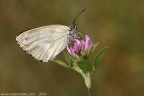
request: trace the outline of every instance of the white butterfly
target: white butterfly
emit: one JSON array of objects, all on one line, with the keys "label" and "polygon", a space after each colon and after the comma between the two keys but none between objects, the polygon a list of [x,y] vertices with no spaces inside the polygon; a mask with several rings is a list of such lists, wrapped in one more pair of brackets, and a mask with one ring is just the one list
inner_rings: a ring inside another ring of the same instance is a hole
[{"label": "white butterfly", "polygon": [[74,40],[72,39],[77,38],[77,28],[75,22],[76,20],[84,10],[80,11],[82,12],[78,12],[73,22],[72,26],[69,27],[64,25],[50,25],[37,28],[32,29],[24,32],[18,35],[16,38],[17,43],[29,54],[30,54],[36,59],[45,62],[49,62],[47,61],[52,60],[62,51],[63,51],[68,44],[70,40]]}]

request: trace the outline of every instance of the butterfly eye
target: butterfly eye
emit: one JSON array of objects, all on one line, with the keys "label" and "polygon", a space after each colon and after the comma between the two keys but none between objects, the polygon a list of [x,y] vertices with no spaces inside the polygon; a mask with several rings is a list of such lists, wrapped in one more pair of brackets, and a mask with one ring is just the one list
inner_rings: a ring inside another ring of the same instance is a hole
[{"label": "butterfly eye", "polygon": [[76,28],[77,30],[77,25],[76,24],[73,26],[75,30]]},{"label": "butterfly eye", "polygon": [[73,30],[77,30],[77,28],[76,24],[75,24],[71,26],[70,31]]}]

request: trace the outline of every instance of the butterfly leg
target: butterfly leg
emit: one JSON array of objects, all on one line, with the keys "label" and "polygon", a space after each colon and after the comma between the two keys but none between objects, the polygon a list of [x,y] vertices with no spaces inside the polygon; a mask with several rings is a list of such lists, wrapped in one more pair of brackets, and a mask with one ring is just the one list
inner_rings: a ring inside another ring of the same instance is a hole
[{"label": "butterfly leg", "polygon": [[79,32],[77,32],[76,36],[79,40],[80,39],[85,37]]}]

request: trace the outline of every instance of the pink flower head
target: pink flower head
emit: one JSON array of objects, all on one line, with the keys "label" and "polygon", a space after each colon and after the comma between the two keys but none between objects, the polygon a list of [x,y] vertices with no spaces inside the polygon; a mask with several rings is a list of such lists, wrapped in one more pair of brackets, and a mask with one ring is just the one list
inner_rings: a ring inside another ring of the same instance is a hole
[{"label": "pink flower head", "polygon": [[82,51],[86,51],[87,54],[89,54],[93,44],[89,36],[87,35],[85,35],[85,39],[83,40],[84,39],[81,40],[75,39],[73,45],[71,46],[68,45],[67,48],[68,53],[72,56],[77,57],[82,56]]},{"label": "pink flower head", "polygon": [[90,38],[87,34],[85,37],[86,42],[85,43],[85,50],[87,51],[88,55],[93,44],[91,40],[90,39]]}]

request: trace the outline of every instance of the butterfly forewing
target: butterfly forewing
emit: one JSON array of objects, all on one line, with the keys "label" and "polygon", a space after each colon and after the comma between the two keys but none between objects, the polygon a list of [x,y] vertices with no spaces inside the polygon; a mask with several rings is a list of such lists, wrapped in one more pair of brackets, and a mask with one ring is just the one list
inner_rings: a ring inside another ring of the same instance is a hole
[{"label": "butterfly forewing", "polygon": [[69,27],[68,27],[64,25],[48,25],[50,26],[46,26],[33,29],[27,31],[22,33],[16,37],[16,40],[17,42],[23,49],[24,50],[38,60],[40,60],[44,62],[49,62],[47,61],[51,60],[63,50],[64,50],[67,45],[69,41],[69,29],[70,31]]}]

